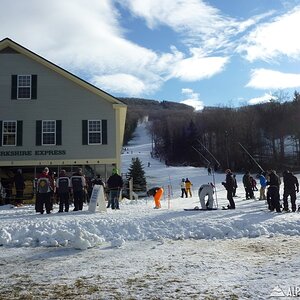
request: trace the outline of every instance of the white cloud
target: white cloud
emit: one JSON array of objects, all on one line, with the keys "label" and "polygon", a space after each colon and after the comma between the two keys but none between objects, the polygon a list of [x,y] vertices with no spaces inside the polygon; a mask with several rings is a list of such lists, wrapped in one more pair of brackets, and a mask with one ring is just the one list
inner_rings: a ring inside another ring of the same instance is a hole
[{"label": "white cloud", "polygon": [[113,91],[116,93],[123,93],[129,96],[138,96],[143,94],[146,90],[146,86],[144,82],[138,78],[134,76],[127,74],[112,74],[114,75],[99,76],[95,76],[93,79],[93,83],[97,86],[102,87],[100,88],[109,91]]},{"label": "white cloud", "polygon": [[280,89],[295,88],[300,87],[300,74],[294,74],[284,73],[277,71],[270,70],[264,69],[254,69],[256,70],[252,70],[251,77],[250,81],[247,83],[246,87],[249,87],[259,89]]},{"label": "white cloud", "polygon": [[300,40],[298,37],[298,31],[300,15],[300,6],[298,6],[290,12],[282,16],[278,17],[271,22],[265,23],[260,25],[247,36],[243,39],[243,44],[237,48],[237,52],[245,53],[247,59],[251,62],[258,59],[271,60],[279,56],[284,55],[299,60],[300,52]]},{"label": "white cloud", "polygon": [[224,57],[202,57],[198,55],[196,51],[193,51],[193,56],[188,58],[183,59],[179,61],[173,65],[173,70],[171,73],[171,77],[175,77],[187,81],[195,81],[211,77],[216,74],[224,70],[225,66],[228,62],[230,58]]},{"label": "white cloud", "polygon": [[233,45],[231,39],[255,24],[264,18],[272,14],[274,12],[268,12],[264,14],[253,17],[244,21],[237,20],[233,18],[226,16],[218,9],[202,0],[162,0],[118,0],[120,4],[129,9],[134,16],[144,19],[150,29],[154,29],[159,26],[164,25],[181,34],[181,40],[187,47],[200,47],[205,50],[206,54],[217,51],[219,49],[223,50],[227,47],[231,48]]},{"label": "white cloud", "polygon": [[182,89],[182,94],[187,98],[184,100],[179,102],[193,107],[196,111],[201,110],[203,109],[204,105],[204,104],[200,99],[200,95],[199,93],[195,93],[192,89],[187,88],[183,88],[185,89]]},{"label": "white cloud", "polygon": [[249,101],[248,99],[248,104],[254,104],[252,105],[256,104],[269,102],[272,99],[274,99],[274,96],[270,93],[265,93],[263,96],[250,99]]}]

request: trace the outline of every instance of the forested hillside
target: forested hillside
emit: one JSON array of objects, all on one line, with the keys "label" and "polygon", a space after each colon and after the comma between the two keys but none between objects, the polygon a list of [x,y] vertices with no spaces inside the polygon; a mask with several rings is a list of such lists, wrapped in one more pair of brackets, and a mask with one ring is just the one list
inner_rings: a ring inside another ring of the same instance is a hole
[{"label": "forested hillside", "polygon": [[151,123],[150,131],[153,137],[155,156],[166,161],[170,165],[182,165],[207,166],[211,161],[211,166],[215,167],[216,163],[204,148],[207,148],[220,163],[219,169],[231,168],[236,171],[248,169],[254,171],[259,171],[258,167],[243,149],[241,145],[253,156],[264,169],[273,168],[279,171],[284,169],[299,170],[300,162],[300,94],[296,91],[292,99],[288,99],[284,101],[272,99],[267,103],[236,108],[226,107],[207,107],[201,111],[195,112],[192,107],[178,103],[165,101],[161,102],[153,100],[125,98],[120,99],[128,105],[128,111],[126,125],[125,144],[130,140],[139,119],[147,115]]}]

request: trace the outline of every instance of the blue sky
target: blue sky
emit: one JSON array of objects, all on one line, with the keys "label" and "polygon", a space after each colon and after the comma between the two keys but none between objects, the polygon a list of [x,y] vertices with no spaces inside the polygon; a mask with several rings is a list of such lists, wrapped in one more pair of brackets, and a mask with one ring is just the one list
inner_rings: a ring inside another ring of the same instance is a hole
[{"label": "blue sky", "polygon": [[0,39],[8,37],[51,61],[72,72],[116,97],[136,97],[183,102],[196,107],[226,105],[237,106],[267,101],[279,94],[283,98],[291,99],[295,90],[300,91],[300,40],[299,36],[300,0],[100,0],[34,0],[20,1],[0,0]]}]

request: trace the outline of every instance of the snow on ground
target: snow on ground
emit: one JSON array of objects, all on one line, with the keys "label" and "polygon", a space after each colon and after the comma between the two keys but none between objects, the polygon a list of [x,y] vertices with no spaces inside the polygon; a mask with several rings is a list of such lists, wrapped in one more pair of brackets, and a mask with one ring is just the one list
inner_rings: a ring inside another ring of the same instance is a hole
[{"label": "snow on ground", "polygon": [[[163,163],[151,158],[151,142],[145,130],[145,124],[140,124],[133,139],[122,156],[122,173],[127,171],[133,157],[139,157],[144,165],[149,187],[160,185],[164,187],[165,193],[161,210],[154,210],[152,197],[137,200],[123,200],[119,211],[109,210],[105,213],[89,213],[86,205],[83,211],[57,214],[57,205],[52,215],[40,215],[35,213],[33,205],[18,208],[0,207],[0,299],[263,299],[278,295],[294,295],[300,291],[300,284],[298,276],[300,267],[300,213],[281,214],[269,212],[264,201],[252,200],[243,200],[244,193],[241,182],[241,175],[237,175],[239,186],[236,201],[237,210],[195,211],[184,211],[183,209],[199,206],[197,191],[200,185],[212,181],[212,176],[208,176],[206,169],[189,167],[166,167]],[[227,205],[226,193],[221,183],[225,178],[224,174],[215,174],[218,208]],[[193,198],[180,198],[180,180],[187,177],[193,182]]]}]

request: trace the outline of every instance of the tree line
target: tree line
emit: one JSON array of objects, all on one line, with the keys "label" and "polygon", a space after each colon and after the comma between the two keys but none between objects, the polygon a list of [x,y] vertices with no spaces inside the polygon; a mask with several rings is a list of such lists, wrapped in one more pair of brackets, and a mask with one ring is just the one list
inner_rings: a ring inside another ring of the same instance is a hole
[{"label": "tree line", "polygon": [[[173,102],[138,99],[120,99],[128,104],[128,112],[126,124],[125,143],[131,139],[139,120],[147,115],[150,122],[149,131],[153,138],[153,156],[165,161],[167,165],[176,165],[209,166],[216,168],[224,169],[229,168],[235,171],[249,170],[258,172],[259,170],[254,160],[266,170],[271,168],[280,171],[285,169],[294,170],[299,170],[300,162],[300,94],[295,91],[292,99],[288,99],[282,92],[268,102],[254,105],[245,105],[237,108],[229,107],[206,107],[201,111],[195,111],[189,106]],[[220,164],[220,167],[208,152],[210,151]],[[254,159],[249,156],[244,149],[245,148]]]}]

